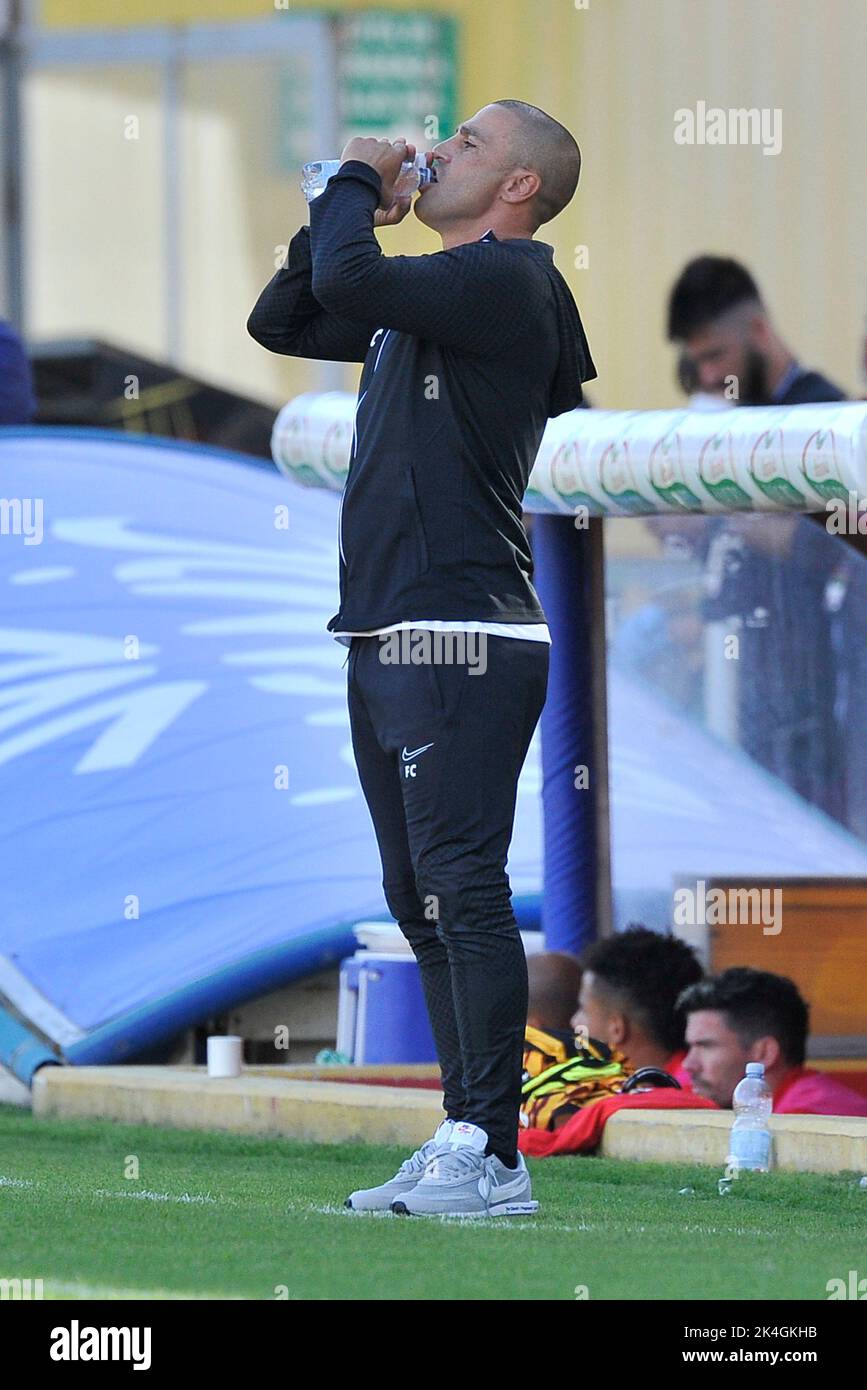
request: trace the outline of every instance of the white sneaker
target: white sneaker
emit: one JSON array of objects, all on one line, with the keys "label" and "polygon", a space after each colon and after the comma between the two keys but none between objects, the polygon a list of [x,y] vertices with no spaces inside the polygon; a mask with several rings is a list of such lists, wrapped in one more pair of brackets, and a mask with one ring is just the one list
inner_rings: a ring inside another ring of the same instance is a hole
[{"label": "white sneaker", "polygon": [[404,1161],[394,1178],[377,1187],[354,1191],[344,1202],[345,1207],[355,1211],[389,1211],[394,1200],[407,1194],[420,1180],[428,1163],[447,1145],[454,1127],[454,1121],[446,1119],[441,1122],[432,1138],[425,1142],[411,1157]]},{"label": "white sneaker", "polygon": [[488,1134],[479,1127],[462,1121],[455,1124],[449,1143],[431,1158],[420,1181],[392,1203],[391,1210],[397,1214],[475,1217],[485,1217],[533,1214],[538,1211],[539,1202],[532,1199],[530,1176],[523,1157],[519,1152],[517,1167],[510,1170],[495,1155],[485,1156],[484,1151],[488,1141]]}]

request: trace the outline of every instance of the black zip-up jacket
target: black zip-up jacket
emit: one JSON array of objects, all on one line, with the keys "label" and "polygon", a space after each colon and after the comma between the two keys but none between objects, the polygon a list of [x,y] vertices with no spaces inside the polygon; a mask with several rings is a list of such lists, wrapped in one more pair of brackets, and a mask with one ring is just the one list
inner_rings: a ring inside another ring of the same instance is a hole
[{"label": "black zip-up jacket", "polygon": [[499,240],[490,231],[478,241],[424,256],[383,256],[372,227],[382,185],[378,172],[361,161],[347,161],[310,206],[310,224],[292,237],[286,262],[263,291],[246,324],[252,337],[271,351],[314,359],[362,361],[350,465],[340,509],[340,610],[328,623],[329,632],[371,630],[404,620],[443,619],[535,623],[546,621],[532,582],[533,561],[522,519],[522,502],[547,419],[582,404],[582,383],[597,376],[574,300],[553,261],[553,247],[530,239]]}]

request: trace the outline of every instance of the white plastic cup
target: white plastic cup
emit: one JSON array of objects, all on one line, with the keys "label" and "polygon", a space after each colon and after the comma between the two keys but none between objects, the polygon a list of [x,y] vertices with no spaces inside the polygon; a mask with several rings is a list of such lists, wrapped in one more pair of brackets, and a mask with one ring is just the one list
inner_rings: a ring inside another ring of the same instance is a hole
[{"label": "white plastic cup", "polygon": [[239,1076],[241,1072],[242,1054],[242,1039],[238,1036],[229,1035],[225,1036],[210,1036],[207,1040],[207,1064],[209,1078],[227,1078]]}]

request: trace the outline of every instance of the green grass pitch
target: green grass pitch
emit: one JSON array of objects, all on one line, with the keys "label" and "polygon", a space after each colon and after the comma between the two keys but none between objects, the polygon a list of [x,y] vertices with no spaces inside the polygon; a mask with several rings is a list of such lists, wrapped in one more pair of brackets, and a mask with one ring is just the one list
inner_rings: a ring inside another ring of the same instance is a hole
[{"label": "green grass pitch", "polygon": [[276,1139],[160,1129],[95,1121],[48,1121],[0,1104],[0,1278],[44,1279],[45,1297],[101,1297],[291,1299],[576,1299],[576,1288],[592,1299],[827,1299],[826,1282],[864,1267],[867,1199],[855,1173],[830,1176],[789,1174],[745,1175],[720,1197],[716,1169],[687,1165],[667,1166],[569,1157],[530,1161],[539,1215],[477,1222],[355,1214],[341,1208],[348,1191],[390,1177],[407,1153],[393,1147],[311,1145]]}]

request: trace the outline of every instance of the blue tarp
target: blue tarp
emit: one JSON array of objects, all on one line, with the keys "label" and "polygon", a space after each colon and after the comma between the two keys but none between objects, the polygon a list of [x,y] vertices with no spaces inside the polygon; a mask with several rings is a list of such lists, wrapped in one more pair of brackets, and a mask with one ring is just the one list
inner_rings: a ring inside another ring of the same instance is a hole
[{"label": "blue tarp", "polygon": [[[0,490],[9,503],[0,552],[0,785],[3,903],[0,918],[0,994],[75,1060],[100,1061],[124,1055],[225,1005],[335,961],[353,948],[352,923],[386,915],[375,839],[352,759],[346,704],[346,650],[324,630],[337,605],[337,498],[205,447],[82,431],[0,431]],[[521,794],[510,870],[515,894],[539,889],[540,833],[537,788],[530,769]]]}]

